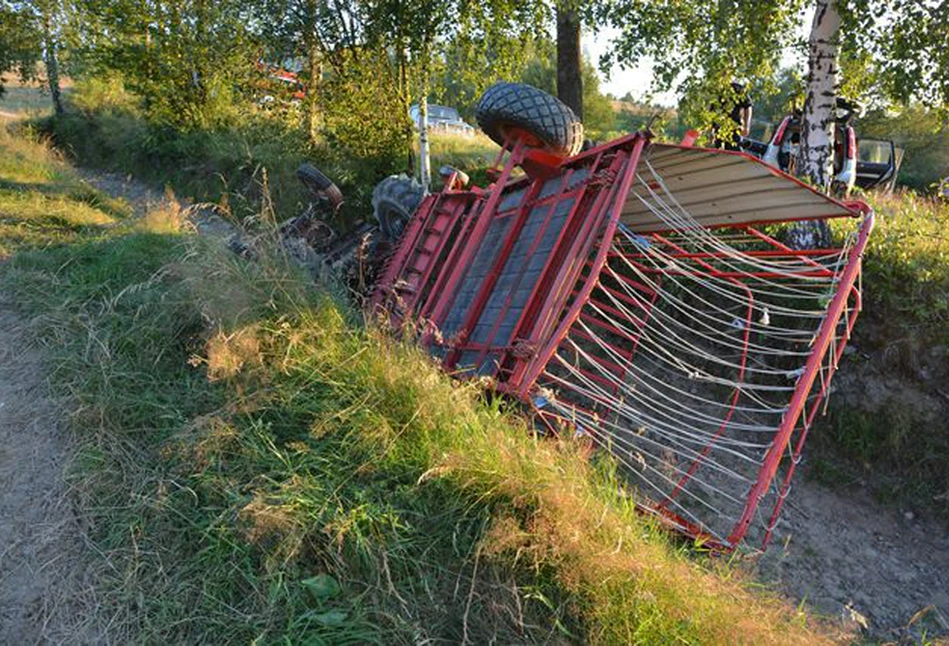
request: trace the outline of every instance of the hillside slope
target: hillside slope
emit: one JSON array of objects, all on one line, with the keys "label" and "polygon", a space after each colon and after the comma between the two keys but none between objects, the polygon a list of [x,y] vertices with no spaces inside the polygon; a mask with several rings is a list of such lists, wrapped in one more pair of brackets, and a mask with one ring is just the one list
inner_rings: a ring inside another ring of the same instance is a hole
[{"label": "hillside slope", "polygon": [[390,341],[332,297],[332,289],[314,289],[275,249],[253,265],[230,255],[216,241],[198,238],[172,207],[133,217],[134,208],[91,189],[42,146],[1,134],[0,194],[5,262],[0,272],[0,286],[17,301],[50,365],[53,387],[69,401],[68,421],[79,442],[73,475],[78,510],[107,566],[97,568],[100,606],[121,640],[364,643],[581,641],[595,643],[821,643],[837,636],[802,612],[753,586],[726,564],[691,555],[635,513],[632,501],[620,495],[609,461],[582,460],[583,446],[533,438],[518,419],[483,397],[477,384],[454,384],[416,350]]}]

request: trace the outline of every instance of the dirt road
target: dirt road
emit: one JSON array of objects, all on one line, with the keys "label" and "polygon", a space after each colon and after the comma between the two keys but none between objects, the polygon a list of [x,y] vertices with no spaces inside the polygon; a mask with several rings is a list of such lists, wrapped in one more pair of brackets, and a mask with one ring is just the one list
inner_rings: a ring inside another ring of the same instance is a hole
[{"label": "dirt road", "polygon": [[91,592],[82,588],[82,564],[86,548],[71,505],[64,473],[72,453],[68,438],[61,424],[61,411],[49,395],[40,358],[24,339],[21,319],[13,312],[11,303],[0,295],[0,643],[19,644],[71,642],[84,633],[82,605]]}]

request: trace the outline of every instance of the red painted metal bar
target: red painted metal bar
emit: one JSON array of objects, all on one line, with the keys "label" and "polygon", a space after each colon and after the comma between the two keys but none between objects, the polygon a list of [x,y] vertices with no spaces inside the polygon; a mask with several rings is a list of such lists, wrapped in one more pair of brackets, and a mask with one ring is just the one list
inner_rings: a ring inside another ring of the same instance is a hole
[{"label": "red painted metal bar", "polygon": [[803,405],[815,380],[840,318],[847,304],[850,292],[860,272],[862,256],[874,221],[872,212],[867,214],[847,264],[838,283],[838,290],[830,303],[809,357],[774,440],[766,455],[743,512],[727,541],[736,546],[743,537],[778,468],[782,454],[800,417]]},{"label": "red painted metal bar", "polygon": [[[478,221],[483,203],[474,202],[458,214],[463,220],[457,236],[454,240],[446,258],[439,269],[439,274],[426,299],[419,309],[418,313],[420,317],[431,319],[436,325],[440,325],[441,321],[437,321],[432,318],[432,310],[442,298],[446,290],[446,285],[450,278],[466,245],[471,242],[471,234]],[[431,342],[431,338],[425,338],[422,345],[426,345]]]},{"label": "red painted metal bar", "polygon": [[[532,258],[545,235],[558,205],[565,199],[569,199],[568,195],[563,195],[563,188],[568,185],[575,169],[569,169],[563,175],[559,189],[551,198],[539,201],[537,205],[549,205],[544,221],[538,230],[534,240],[525,255],[526,260]],[[487,342],[491,343],[495,339],[501,324],[505,318],[513,302],[514,297],[522,281],[524,274],[522,270],[513,284],[498,316],[489,333]],[[485,359],[480,354],[477,360],[478,366]],[[573,192],[577,195],[574,199],[581,195],[584,189]]]},{"label": "red painted metal bar", "polygon": [[[798,258],[804,260],[811,256],[830,256],[841,253],[842,249],[838,248],[823,248],[797,251],[771,250],[741,250],[741,256],[771,258]],[[668,254],[672,258],[690,258],[713,259],[730,257],[724,252],[686,252],[688,253]],[[628,253],[618,252],[610,256],[627,257],[646,257],[640,253]],[[808,263],[822,269],[827,269],[817,263]]]},{"label": "red painted metal bar", "polygon": [[[550,301],[550,289],[555,284],[552,273],[555,269],[560,268],[566,257],[566,246],[572,239],[575,245],[580,236],[578,232],[583,230],[580,225],[596,221],[595,217],[587,218],[585,222],[580,222],[576,215],[583,212],[587,197],[588,184],[584,183],[580,193],[575,200],[573,205],[540,273],[540,278],[534,286],[519,319],[515,325],[512,339],[526,339],[529,347],[537,341],[535,322],[539,316],[542,308]],[[509,383],[516,384],[522,375],[529,360],[525,357],[510,354],[500,364],[508,376]],[[597,156],[589,170],[591,174],[598,172],[602,157]],[[516,391],[516,387],[512,387],[512,392]],[[614,157],[614,164],[618,163]]]},{"label": "red painted metal bar", "polygon": [[508,181],[514,168],[523,155],[524,144],[519,141],[514,145],[508,160],[496,183],[496,188],[491,192],[490,196],[478,213],[477,221],[474,225],[469,239],[465,240],[457,259],[445,282],[444,291],[439,295],[433,310],[432,319],[437,325],[441,325],[458,291],[458,286],[485,237],[503,193],[505,185]]},{"label": "red painted metal bar", "polygon": [[[409,222],[403,237],[403,241],[387,264],[379,284],[391,289],[395,284],[410,254],[414,251],[417,241],[425,222],[434,209],[438,198],[430,195],[420,206],[419,210]],[[379,289],[374,295],[372,301],[372,307],[380,307],[384,305],[384,300],[388,295],[385,290]]]},{"label": "red painted metal bar", "polygon": [[820,269],[827,270],[827,268],[807,258],[808,251],[823,252],[827,253],[832,251],[838,254],[844,250],[837,248],[814,250],[804,250],[798,251],[790,248],[779,241],[759,231],[753,227],[747,226],[743,228],[753,236],[765,242],[790,255],[798,257],[802,260]]},{"label": "red painted metal bar", "polygon": [[[465,341],[478,322],[504,268],[533,208],[533,199],[544,184],[543,180],[538,179],[532,183],[521,199],[514,221],[509,228],[504,242],[488,274],[483,281],[477,293],[467,311],[460,332],[462,341]],[[455,366],[461,355],[458,350],[453,350],[445,357],[445,366],[450,369]],[[489,211],[488,218],[493,215]]]},{"label": "red painted metal bar", "polygon": [[[436,270],[441,271],[445,264],[438,262],[450,241],[452,243],[452,230],[458,226],[458,220],[472,204],[473,200],[461,201],[457,199],[454,208],[444,213],[447,219],[445,227],[440,236],[428,267],[421,278],[419,283],[422,288],[429,284],[432,279],[432,275]],[[427,301],[430,300],[430,294],[424,294],[425,300],[419,300],[420,305],[417,309],[418,313],[422,314]]]},{"label": "red painted metal bar", "polygon": [[768,545],[790,487],[790,483],[802,452],[804,444],[821,403],[826,396],[832,379],[835,374],[841,358],[846,347],[846,343],[851,337],[857,319],[862,308],[862,297],[860,291],[855,286],[851,289],[855,304],[852,309],[853,315],[849,318],[841,343],[834,354],[832,368],[826,382],[812,403],[812,411],[806,416],[800,431],[798,440],[793,451],[792,461],[788,468],[779,491],[778,499],[773,509],[762,544],[762,550],[766,549]]},{"label": "red painted metal bar", "polygon": [[[589,277],[580,296],[573,303],[545,345],[533,358],[524,371],[522,381],[517,385],[522,397],[526,399],[533,383],[570,329],[584,304],[597,283],[599,274],[607,260],[607,255],[612,247],[612,242],[619,224],[623,201],[616,199],[600,238],[601,243]],[[625,196],[629,191],[637,169],[642,151],[647,140],[643,136],[637,139],[625,162],[625,170],[619,183],[614,184],[614,190],[605,195],[601,192],[597,200],[604,199],[601,208],[611,203],[609,199],[615,195]],[[576,275],[582,267],[582,263],[577,263],[576,271],[567,272],[563,266],[556,282],[558,289],[568,291],[573,289],[573,284],[565,284],[576,280]],[[591,238],[595,237],[599,223],[597,219],[594,230],[588,234]],[[538,331],[543,333],[545,325],[541,325]],[[596,214],[596,206],[591,212]],[[576,251],[584,251],[585,246]],[[574,254],[572,258],[577,258],[579,254]],[[538,335],[534,339],[545,338]]]}]

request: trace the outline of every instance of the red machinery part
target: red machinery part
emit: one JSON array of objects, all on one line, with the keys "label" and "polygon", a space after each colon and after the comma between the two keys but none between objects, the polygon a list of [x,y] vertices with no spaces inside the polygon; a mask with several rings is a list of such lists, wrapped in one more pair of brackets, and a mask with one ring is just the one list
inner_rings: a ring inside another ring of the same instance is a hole
[{"label": "red machinery part", "polygon": [[[684,533],[724,551],[751,540],[768,545],[808,433],[860,312],[860,261],[874,218],[864,203],[836,201],[744,153],[652,143],[640,132],[561,161],[540,160],[540,169],[524,163],[531,153],[522,142],[511,142],[497,159],[507,159],[489,189],[457,190],[454,185],[426,198],[410,223],[375,292],[373,302],[396,328],[420,330],[420,342],[454,374],[491,377],[497,390],[523,401],[547,429],[584,435],[615,455],[643,510]],[[856,226],[842,225],[845,243],[839,248],[796,250],[780,242],[774,231],[796,221],[817,218],[855,221]],[[518,164],[529,170],[529,176],[515,176]]]}]

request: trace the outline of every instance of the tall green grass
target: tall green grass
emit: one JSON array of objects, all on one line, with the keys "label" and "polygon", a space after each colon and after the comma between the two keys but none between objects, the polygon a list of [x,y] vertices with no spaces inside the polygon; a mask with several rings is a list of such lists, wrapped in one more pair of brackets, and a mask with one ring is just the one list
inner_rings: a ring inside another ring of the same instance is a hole
[{"label": "tall green grass", "polygon": [[498,400],[486,400],[477,382],[454,383],[410,344],[398,343],[304,278],[274,247],[253,264],[228,254],[217,241],[195,237],[170,211],[38,249],[21,248],[0,270],[0,284],[20,302],[49,358],[53,382],[70,403],[70,422],[81,446],[73,471],[80,508],[103,560],[97,580],[118,641],[299,643],[540,642],[643,643],[819,643],[835,637],[802,613],[750,585],[727,564],[694,556],[634,512],[634,501],[622,494],[608,458],[585,461],[583,445],[537,438]]}]

